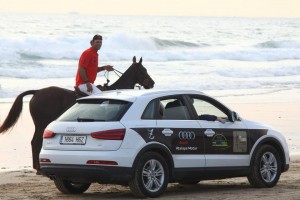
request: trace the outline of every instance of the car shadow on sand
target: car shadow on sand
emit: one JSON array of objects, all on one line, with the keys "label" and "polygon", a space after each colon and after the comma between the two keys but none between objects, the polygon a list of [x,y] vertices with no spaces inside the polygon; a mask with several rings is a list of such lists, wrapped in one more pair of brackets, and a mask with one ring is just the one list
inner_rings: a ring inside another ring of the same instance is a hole
[{"label": "car shadow on sand", "polygon": [[[193,199],[199,199],[199,197],[208,197],[209,200],[212,196],[217,197],[224,197],[224,196],[236,194],[240,192],[246,193],[250,193],[254,190],[249,183],[245,182],[241,182],[235,183],[223,181],[221,183],[217,183],[205,182],[192,185],[183,185],[176,183],[169,184],[167,189],[158,199]],[[102,185],[94,184],[90,189],[83,194],[79,195],[67,195],[59,194],[58,198],[67,199],[120,199],[137,199],[130,191],[129,187],[112,185]]]}]

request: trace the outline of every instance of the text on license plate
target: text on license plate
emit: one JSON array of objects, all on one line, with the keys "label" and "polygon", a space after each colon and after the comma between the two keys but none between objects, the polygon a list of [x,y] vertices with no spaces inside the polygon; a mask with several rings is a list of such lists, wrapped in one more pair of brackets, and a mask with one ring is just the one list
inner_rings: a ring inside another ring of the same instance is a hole
[{"label": "text on license plate", "polygon": [[60,144],[64,144],[77,145],[85,145],[86,143],[86,136],[61,136]]}]

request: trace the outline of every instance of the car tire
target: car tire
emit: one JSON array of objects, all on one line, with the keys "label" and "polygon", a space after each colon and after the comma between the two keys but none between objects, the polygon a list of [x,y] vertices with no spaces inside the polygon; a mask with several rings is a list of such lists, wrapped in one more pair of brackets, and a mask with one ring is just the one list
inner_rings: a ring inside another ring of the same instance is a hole
[{"label": "car tire", "polygon": [[74,183],[70,181],[66,180],[62,179],[64,178],[57,177],[54,181],[55,184],[58,190],[65,194],[81,194],[87,190],[90,187],[91,183]]},{"label": "car tire", "polygon": [[132,179],[129,183],[129,186],[132,192],[135,196],[141,198],[146,197],[157,197],[161,195],[166,189],[168,184],[169,178],[169,171],[168,166],[164,158],[160,154],[153,152],[147,152],[141,156],[135,168],[134,173]]},{"label": "car tire", "polygon": [[280,157],[278,152],[273,146],[269,145],[264,145],[259,148],[257,152],[255,153],[250,166],[250,173],[247,177],[250,184],[254,187],[259,188],[272,187],[276,185],[280,177],[281,173],[281,162]]}]

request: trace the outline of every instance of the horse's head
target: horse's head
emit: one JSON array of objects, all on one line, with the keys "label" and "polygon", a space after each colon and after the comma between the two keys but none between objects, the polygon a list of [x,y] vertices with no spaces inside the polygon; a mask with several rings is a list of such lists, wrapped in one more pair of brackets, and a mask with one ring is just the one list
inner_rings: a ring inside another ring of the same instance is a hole
[{"label": "horse's head", "polygon": [[148,89],[153,88],[154,84],[154,82],[147,72],[146,68],[142,65],[142,57],[139,62],[136,62],[136,58],[134,56],[133,58],[133,62],[132,64],[123,74],[120,72],[122,75],[116,82],[111,85],[106,87],[107,90],[122,89],[132,89],[134,88],[136,84],[138,84],[142,86],[146,89]]},{"label": "horse's head", "polygon": [[134,55],[133,59],[133,63],[130,68],[133,68],[135,72],[136,78],[136,82],[142,86],[146,89],[148,89],[153,88],[155,83],[148,73],[147,74],[147,70],[142,64],[142,58],[140,58],[139,62],[136,62],[136,58]]}]

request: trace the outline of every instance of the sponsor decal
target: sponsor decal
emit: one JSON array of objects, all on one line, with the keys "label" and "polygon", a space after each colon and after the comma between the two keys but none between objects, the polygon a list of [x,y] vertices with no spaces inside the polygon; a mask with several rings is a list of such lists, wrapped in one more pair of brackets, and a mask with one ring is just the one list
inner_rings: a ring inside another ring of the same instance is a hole
[{"label": "sponsor decal", "polygon": [[204,133],[207,137],[213,137],[215,134],[215,132],[211,129],[206,129]]},{"label": "sponsor decal", "polygon": [[195,140],[195,133],[194,131],[190,131],[184,130],[185,131],[180,131],[178,134],[179,140],[180,138],[179,144],[182,145],[188,145],[189,143],[189,141],[194,140]]},{"label": "sponsor decal", "polygon": [[168,128],[169,129],[166,129],[162,130],[162,134],[166,136],[170,136],[174,133],[173,132],[172,130]]},{"label": "sponsor decal", "polygon": [[172,154],[204,154],[204,146],[205,148],[202,132],[201,134],[201,129],[193,128],[182,128],[160,127],[159,128],[153,127],[146,127],[144,128],[133,128],[132,130],[136,131],[144,140],[147,143],[155,141],[164,145],[169,149]]},{"label": "sponsor decal", "polygon": [[178,151],[194,151],[198,150],[198,147],[189,146],[187,147],[177,146],[176,149]]},{"label": "sponsor decal", "polygon": [[148,138],[152,140],[155,138],[154,133],[153,135],[153,130],[155,129],[147,129],[148,133]]},{"label": "sponsor decal", "polygon": [[74,127],[67,127],[66,130],[66,132],[73,132],[71,133],[76,132],[76,128]]},{"label": "sponsor decal", "polygon": [[181,145],[188,145],[189,144],[188,140],[180,140],[179,143]]},{"label": "sponsor decal", "polygon": [[195,139],[195,135],[194,131],[188,131],[184,130],[186,131],[180,131],[178,134],[178,136],[180,140],[193,140]]},{"label": "sponsor decal", "polygon": [[217,147],[228,147],[228,143],[226,138],[225,136],[221,134],[218,134],[214,136],[212,140],[212,146]]},{"label": "sponsor decal", "polygon": [[247,135],[246,131],[233,131],[233,152],[247,152]]}]

